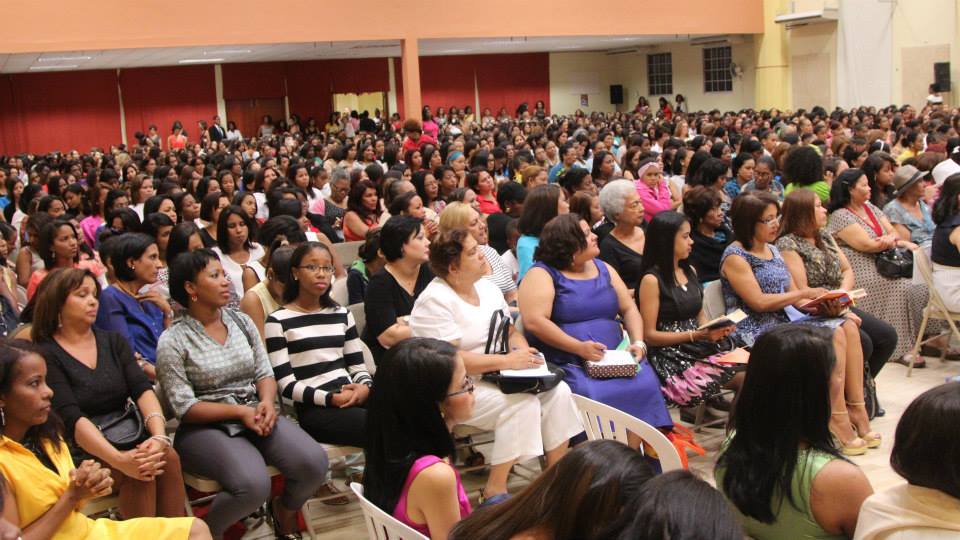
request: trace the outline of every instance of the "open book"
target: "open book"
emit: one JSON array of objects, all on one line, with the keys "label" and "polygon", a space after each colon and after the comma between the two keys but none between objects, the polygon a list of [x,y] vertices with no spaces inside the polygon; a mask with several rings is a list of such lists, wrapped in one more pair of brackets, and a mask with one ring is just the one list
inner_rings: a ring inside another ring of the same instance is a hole
[{"label": "open book", "polygon": [[839,301],[840,305],[844,307],[851,305],[856,299],[864,298],[867,294],[863,288],[850,291],[839,289],[830,291],[814,299],[807,302],[800,307],[804,309],[812,309],[828,301],[835,300]]},{"label": "open book", "polygon": [[625,365],[636,366],[637,361],[631,352],[624,350],[611,350],[606,350],[602,359],[596,362],[590,363],[595,366],[621,366]]},{"label": "open book", "polygon": [[[500,370],[501,377],[552,377],[553,375],[548,368],[546,362],[531,368],[524,369]],[[537,355],[543,360],[544,358],[542,354]]]},{"label": "open book", "polygon": [[742,347],[739,347],[717,358],[717,362],[730,365],[737,364],[747,364],[751,353]]},{"label": "open book", "polygon": [[697,330],[712,330],[725,327],[726,326],[735,325],[747,317],[746,313],[739,309],[738,309],[730,313],[716,318],[698,327]]}]

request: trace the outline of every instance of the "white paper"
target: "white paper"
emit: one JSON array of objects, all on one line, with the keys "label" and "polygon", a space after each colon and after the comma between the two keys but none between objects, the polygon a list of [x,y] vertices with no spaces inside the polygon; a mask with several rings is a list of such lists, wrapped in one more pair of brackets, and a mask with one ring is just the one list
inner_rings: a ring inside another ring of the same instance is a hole
[{"label": "white paper", "polygon": [[592,363],[592,365],[601,366],[610,366],[633,365],[637,364],[636,360],[630,352],[625,350],[611,350],[609,349],[605,351],[604,357],[600,361]]},{"label": "white paper", "polygon": [[501,377],[520,377],[543,376],[552,376],[545,362],[533,368],[516,370],[500,370]]}]

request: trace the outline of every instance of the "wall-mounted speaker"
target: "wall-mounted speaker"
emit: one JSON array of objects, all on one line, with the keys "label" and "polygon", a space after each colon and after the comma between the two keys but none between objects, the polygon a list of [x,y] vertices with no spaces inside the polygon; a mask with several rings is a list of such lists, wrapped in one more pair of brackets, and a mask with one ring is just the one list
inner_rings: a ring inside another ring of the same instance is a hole
[{"label": "wall-mounted speaker", "polygon": [[610,100],[611,104],[617,104],[615,105],[623,104],[624,100],[623,93],[623,85],[610,85]]},{"label": "wall-mounted speaker", "polygon": [[939,62],[934,64],[934,83],[936,86],[938,91],[943,92],[951,92],[950,62]]}]

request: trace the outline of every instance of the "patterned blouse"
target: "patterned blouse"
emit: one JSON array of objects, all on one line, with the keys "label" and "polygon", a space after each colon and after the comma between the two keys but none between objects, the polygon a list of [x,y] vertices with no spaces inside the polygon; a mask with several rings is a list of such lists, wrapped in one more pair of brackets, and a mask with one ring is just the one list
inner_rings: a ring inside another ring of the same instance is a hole
[{"label": "patterned blouse", "polygon": [[777,240],[775,245],[781,252],[792,251],[796,252],[802,259],[807,276],[808,287],[822,287],[828,289],[835,289],[841,286],[843,277],[840,260],[826,231],[820,231],[819,233],[824,249],[820,249],[815,245],[794,234],[785,235]]},{"label": "patterned blouse", "polygon": [[201,323],[188,314],[184,314],[181,320],[170,327],[161,335],[158,344],[157,373],[166,401],[178,419],[182,418],[192,406],[201,401],[229,404],[252,404],[258,401],[256,383],[265,378],[274,376],[265,348],[251,319],[245,314],[224,308],[221,312],[222,321],[227,329],[227,339],[223,345],[213,339],[206,331]]},{"label": "patterned blouse", "polygon": [[911,236],[910,241],[920,245],[928,244],[932,243],[933,232],[936,226],[932,220],[930,209],[924,201],[918,201],[922,219],[918,219],[912,214],[901,204],[899,200],[895,199],[884,206],[883,211],[892,224],[898,224],[902,225],[908,229]]}]

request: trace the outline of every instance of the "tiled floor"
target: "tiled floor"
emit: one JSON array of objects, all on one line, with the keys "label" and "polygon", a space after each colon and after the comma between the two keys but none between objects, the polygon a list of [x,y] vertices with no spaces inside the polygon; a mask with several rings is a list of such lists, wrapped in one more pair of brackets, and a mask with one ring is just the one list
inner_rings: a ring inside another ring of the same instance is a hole
[{"label": "tiled floor", "polygon": [[[905,377],[906,368],[892,363],[883,369],[877,381],[880,400],[887,413],[885,417],[876,419],[871,424],[872,429],[882,434],[884,442],[881,448],[869,451],[866,455],[851,458],[853,462],[860,466],[872,483],[874,490],[880,491],[900,483],[902,479],[893,472],[889,465],[889,458],[897,422],[906,406],[920,393],[945,381],[946,377],[960,375],[960,362],[947,362],[941,365],[938,360],[927,358],[928,368],[914,371],[912,378]],[[353,499],[349,505],[325,507],[321,522],[322,532],[316,538],[322,540],[364,539],[366,535],[361,512],[358,504]],[[706,429],[697,435],[697,441],[709,452],[703,457],[690,457],[691,468],[713,484],[713,467],[723,435],[722,430]],[[484,478],[482,474],[466,474],[463,479],[472,498],[476,498],[478,488],[482,486]],[[511,487],[512,492],[521,488],[527,482],[517,477]]]}]

